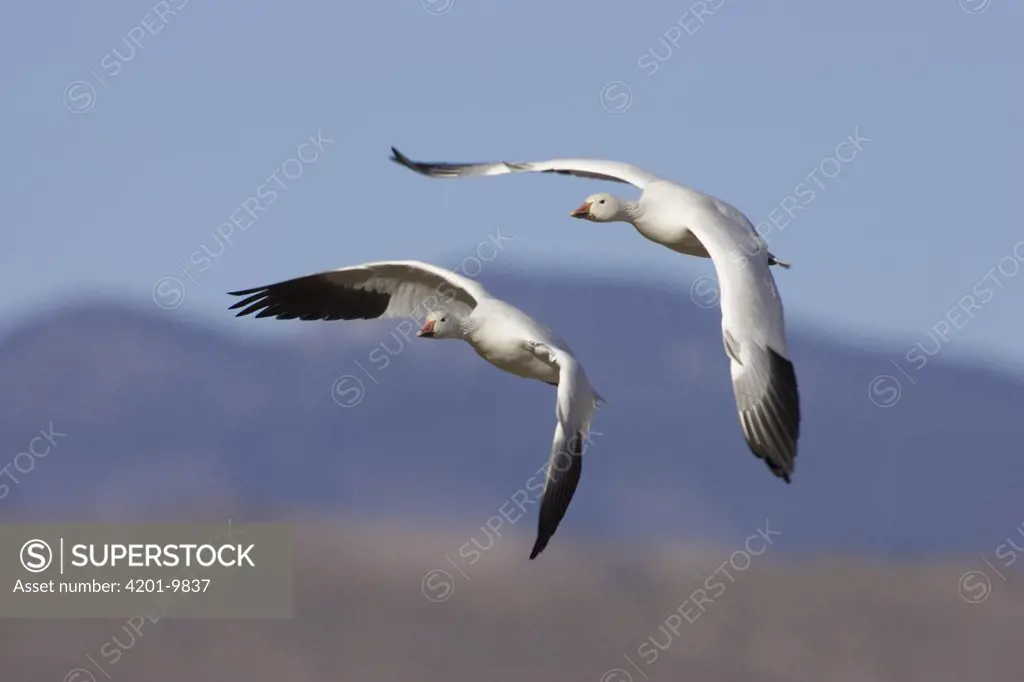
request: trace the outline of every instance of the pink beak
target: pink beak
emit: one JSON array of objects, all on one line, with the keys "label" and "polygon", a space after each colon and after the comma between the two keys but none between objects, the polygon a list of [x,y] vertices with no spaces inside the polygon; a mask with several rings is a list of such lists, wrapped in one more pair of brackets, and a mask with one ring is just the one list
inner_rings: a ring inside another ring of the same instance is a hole
[{"label": "pink beak", "polygon": [[581,206],[570,213],[570,216],[576,218],[583,218],[588,216],[590,212],[591,207],[591,203],[588,202],[581,205]]},{"label": "pink beak", "polygon": [[434,334],[435,320],[428,320],[417,333],[417,337],[427,336],[431,336]]}]

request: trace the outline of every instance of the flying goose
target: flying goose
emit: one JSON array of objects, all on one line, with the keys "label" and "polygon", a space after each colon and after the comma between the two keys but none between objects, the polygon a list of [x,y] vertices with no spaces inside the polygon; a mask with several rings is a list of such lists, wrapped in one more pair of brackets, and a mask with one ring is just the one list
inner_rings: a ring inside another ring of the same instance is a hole
[{"label": "flying goose", "polygon": [[241,309],[236,316],[273,317],[277,319],[344,320],[405,317],[424,321],[416,336],[423,338],[464,340],[485,360],[508,373],[557,386],[556,424],[541,501],[537,537],[530,556],[531,561],[544,550],[565,514],[581,477],[583,449],[594,409],[604,401],[591,386],[586,373],[567,344],[550,330],[517,308],[490,295],[479,283],[445,269],[419,261],[380,261],[318,273],[264,286],[229,293],[243,298],[228,309]]},{"label": "flying goose", "polygon": [[746,215],[724,201],[659,177],[640,168],[620,162],[592,159],[561,159],[532,162],[449,163],[412,161],[393,147],[391,160],[420,174],[436,178],[485,176],[524,172],[554,173],[630,184],[643,191],[637,202],[603,193],[590,195],[570,216],[595,222],[628,222],[645,238],[684,254],[711,258],[719,279],[724,349],[731,362],[731,374],[741,428],[746,442],[756,457],[763,459],[772,473],[789,484],[794,473],[800,424],[800,408],[796,372],[788,356],[782,303],[769,267],[775,264],[788,269],[789,264],[775,258]]}]

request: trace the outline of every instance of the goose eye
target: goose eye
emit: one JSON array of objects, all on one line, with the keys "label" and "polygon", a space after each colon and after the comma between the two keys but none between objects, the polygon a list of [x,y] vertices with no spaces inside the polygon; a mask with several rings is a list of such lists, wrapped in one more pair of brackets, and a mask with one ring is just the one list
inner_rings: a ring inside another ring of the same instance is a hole
[{"label": "goose eye", "polygon": [[605,200],[603,199],[598,202],[600,204],[605,204]]}]

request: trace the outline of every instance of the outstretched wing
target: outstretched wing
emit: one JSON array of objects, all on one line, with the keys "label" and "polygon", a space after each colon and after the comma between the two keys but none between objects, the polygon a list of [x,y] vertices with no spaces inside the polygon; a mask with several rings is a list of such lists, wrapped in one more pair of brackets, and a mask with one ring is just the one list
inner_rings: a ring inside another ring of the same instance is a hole
[{"label": "outstretched wing", "polygon": [[273,317],[277,319],[325,320],[344,320],[418,316],[422,317],[432,310],[446,308],[467,316],[488,294],[477,282],[439,267],[418,261],[382,261],[317,273],[265,286],[229,293],[244,298],[228,308],[232,310],[241,308],[237,316]]},{"label": "outstretched wing", "polygon": [[473,163],[425,162],[413,161],[393,147],[391,160],[422,175],[438,178],[500,175],[509,173],[526,172],[554,173],[630,184],[642,189],[649,184],[662,179],[635,166],[618,162],[594,159],[561,159],[533,162],[495,162]]},{"label": "outstretched wing", "polygon": [[796,374],[792,363],[787,356],[783,307],[769,265],[769,256],[756,232],[752,233],[748,225],[722,212],[710,209],[692,217],[689,227],[710,254],[718,275],[721,297],[723,339],[726,353],[731,360],[731,372],[739,419],[745,439],[753,453],[765,461],[772,473],[789,483],[794,470],[800,426],[800,404]]},{"label": "outstretched wing", "polygon": [[556,407],[556,425],[539,514],[537,537],[529,559],[534,559],[544,550],[565,515],[581,478],[584,444],[595,403],[595,394],[580,364],[567,351],[534,341],[530,341],[526,344],[538,357],[559,368],[559,380]]}]

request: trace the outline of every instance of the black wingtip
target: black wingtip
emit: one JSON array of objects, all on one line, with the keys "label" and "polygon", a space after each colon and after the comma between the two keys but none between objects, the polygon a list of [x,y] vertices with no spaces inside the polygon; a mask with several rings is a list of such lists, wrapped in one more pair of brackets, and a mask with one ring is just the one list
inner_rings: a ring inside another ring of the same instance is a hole
[{"label": "black wingtip", "polygon": [[429,170],[426,164],[415,162],[410,159],[395,148],[395,147],[391,147],[392,155],[390,158],[391,161],[404,167],[420,174],[430,176]]},{"label": "black wingtip", "polygon": [[[569,455],[569,467],[564,469],[554,467],[557,474],[554,478],[551,470],[557,459],[552,459],[548,466],[548,476],[538,518],[538,532],[530,557],[532,561],[546,548],[564,517],[570,505],[581,477],[583,453],[585,437],[580,431],[566,443],[567,447],[558,454]],[[551,489],[547,486],[558,486]]]},{"label": "black wingtip", "polygon": [[530,555],[528,559],[533,560],[543,552],[548,545],[553,534],[553,533],[547,536],[539,535],[536,539]]},{"label": "black wingtip", "polygon": [[[253,289],[234,292],[229,292],[229,295],[238,296],[246,296],[250,297],[233,303],[227,310],[233,310],[248,306],[257,298],[266,291],[266,287],[259,287]],[[243,315],[240,312],[238,316]],[[251,296],[255,294],[257,296]]]},{"label": "black wingtip", "polygon": [[780,466],[777,464],[770,465],[769,468],[776,477],[783,480],[787,484],[791,484],[793,480],[791,480],[795,467],[795,462],[794,462],[788,466],[784,465]]},{"label": "black wingtip", "polygon": [[407,167],[411,167],[411,163],[410,159],[403,154],[393,146],[389,149],[391,149],[392,155],[390,158],[391,161]]},{"label": "black wingtip", "polygon": [[795,471],[801,420],[798,382],[792,362],[770,347],[767,349],[770,365],[767,392],[759,404],[752,409],[743,412],[740,419],[746,441],[751,451],[766,464],[773,476],[781,479],[787,484],[792,484],[792,477]]},{"label": "black wingtip", "polygon": [[391,147],[392,155],[390,158],[391,161],[400,165],[421,175],[434,178],[441,177],[454,177],[454,175],[444,172],[445,167],[452,164],[437,162],[420,162],[414,161],[399,151],[395,147]]},{"label": "black wingtip", "polygon": [[783,468],[778,465],[765,460],[765,462],[773,475],[782,480],[787,484],[792,484],[791,477],[793,473],[793,469]]},{"label": "black wingtip", "polygon": [[245,290],[240,290],[231,292],[227,292],[227,295],[234,296],[241,296],[250,295],[264,290],[268,287],[263,286]]}]

